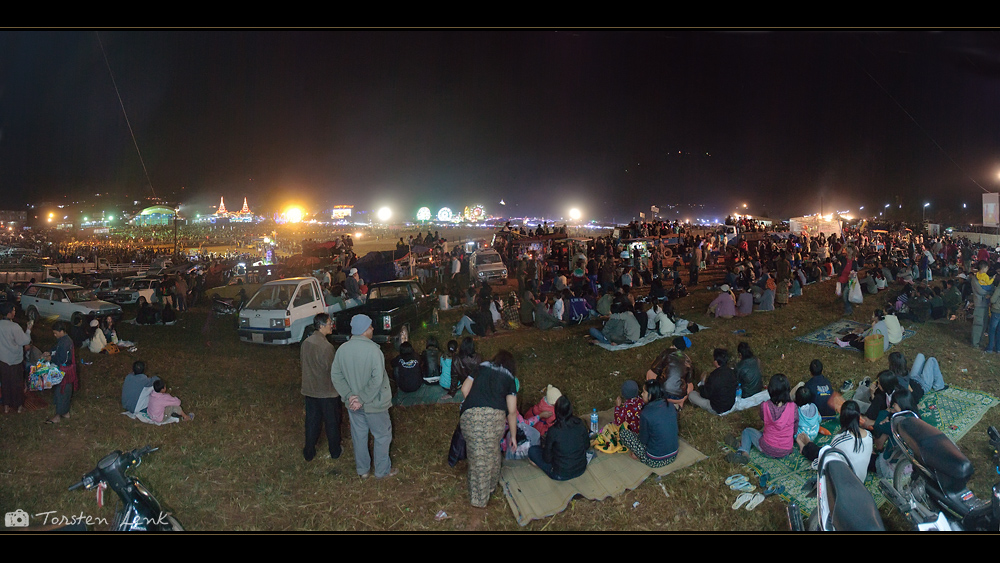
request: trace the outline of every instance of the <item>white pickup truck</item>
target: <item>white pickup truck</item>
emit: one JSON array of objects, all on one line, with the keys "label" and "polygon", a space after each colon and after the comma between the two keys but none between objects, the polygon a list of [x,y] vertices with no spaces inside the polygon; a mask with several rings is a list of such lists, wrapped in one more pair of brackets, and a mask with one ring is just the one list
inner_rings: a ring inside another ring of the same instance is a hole
[{"label": "white pickup truck", "polygon": [[351,337],[350,323],[354,315],[363,313],[372,318],[374,332],[371,339],[379,344],[390,343],[397,347],[409,339],[410,330],[430,321],[438,296],[425,293],[417,280],[392,280],[369,285],[366,301],[337,298],[324,301],[319,281],[311,276],[270,281],[262,286],[239,313],[239,336],[242,341],[269,344],[288,344],[301,342],[305,330],[317,313],[326,312],[334,321],[333,341],[343,342]]},{"label": "white pickup truck", "polygon": [[327,306],[324,301],[319,281],[312,277],[297,277],[271,281],[260,287],[247,304],[239,313],[239,336],[242,341],[247,342],[281,345],[301,342],[305,327],[311,324],[315,315],[322,312],[330,313],[342,309],[340,305]]}]

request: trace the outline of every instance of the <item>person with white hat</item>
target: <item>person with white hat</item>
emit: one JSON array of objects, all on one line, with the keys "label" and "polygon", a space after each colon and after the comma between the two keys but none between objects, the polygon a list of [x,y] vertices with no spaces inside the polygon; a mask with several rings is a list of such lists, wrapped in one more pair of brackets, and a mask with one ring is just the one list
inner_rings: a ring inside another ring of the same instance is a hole
[{"label": "person with white hat", "polygon": [[708,313],[718,318],[730,318],[736,316],[736,300],[732,293],[728,284],[723,284],[720,289],[720,294],[713,300],[708,309]]},{"label": "person with white hat", "polygon": [[[352,338],[337,350],[331,368],[331,378],[337,392],[348,407],[348,411],[357,472],[361,478],[366,478],[371,474],[373,457],[375,478],[380,479],[398,474],[398,470],[392,466],[388,451],[392,440],[392,427],[388,410],[391,405],[392,395],[384,355],[378,345],[371,340],[374,331],[371,318],[364,314],[357,314],[350,321]],[[369,432],[374,439],[373,456],[369,454],[368,445]]]},{"label": "person with white hat", "polygon": [[360,288],[361,282],[357,268],[351,267],[349,271],[346,279],[344,283],[344,288],[348,299],[353,299],[359,302],[363,302],[365,300],[365,296],[361,294]]}]

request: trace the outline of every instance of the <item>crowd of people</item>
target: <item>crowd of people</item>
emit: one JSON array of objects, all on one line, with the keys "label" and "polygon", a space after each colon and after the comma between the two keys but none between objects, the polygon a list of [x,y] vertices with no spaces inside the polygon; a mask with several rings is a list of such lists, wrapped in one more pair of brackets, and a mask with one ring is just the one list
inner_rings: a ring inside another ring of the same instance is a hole
[{"label": "crowd of people", "polygon": [[[427,277],[440,286],[449,306],[467,305],[447,343],[429,337],[421,350],[406,342],[390,363],[372,339],[372,319],[363,313],[351,318],[351,340],[336,349],[326,340],[334,328],[329,314],[319,313],[300,349],[305,417],[304,460],[314,460],[320,436],[325,433],[331,459],[342,455],[341,419],[346,406],[358,477],[384,479],[398,474],[389,454],[393,437],[391,380],[400,392],[414,392],[424,385],[438,385],[448,397],[463,396],[457,423],[466,448],[470,504],[482,509],[497,485],[503,455],[523,456],[554,480],[574,479],[585,471],[591,452],[589,427],[575,414],[571,398],[550,385],[539,402],[521,410],[516,354],[504,349],[486,361],[476,350],[475,339],[514,325],[550,330],[590,322],[593,340],[609,344],[637,343],[647,332],[673,336],[680,321],[673,305],[710,265],[721,264],[724,274],[708,313],[720,318],[739,317],[788,305],[809,284],[837,278],[845,315],[853,315],[854,296],[892,295],[874,313],[869,330],[841,338],[841,345],[864,349],[867,335],[882,335],[884,351],[902,340],[901,321],[972,322],[971,345],[991,354],[1000,351],[1000,298],[997,254],[969,241],[844,231],[838,235],[767,237],[728,246],[718,233],[694,234],[666,222],[637,222],[626,227],[633,236],[681,235],[678,245],[654,240],[643,253],[628,252],[628,243],[611,235],[595,238],[591,247],[571,259],[569,273],[553,268],[546,254],[530,251],[508,264],[519,291],[499,296],[488,283],[472,284],[467,254],[460,246],[449,247],[437,233],[399,240],[398,247],[428,246],[439,264]],[[722,347],[712,350],[712,365],[699,370],[690,356],[691,338],[679,335],[655,358],[640,381],[626,380],[613,413],[622,441],[635,459],[651,467],[662,467],[676,460],[681,432],[677,412],[689,404],[716,416],[757,407],[763,423],[729,439],[732,463],[745,464],[752,448],[770,457],[783,457],[798,449],[811,461],[822,453],[815,443],[821,418],[838,417],[842,430],[827,447],[840,448],[866,469],[886,471],[883,453],[890,438],[886,421],[893,411],[915,410],[921,396],[947,388],[936,359],[918,354],[909,370],[901,352],[888,354],[888,368],[863,381],[851,401],[844,401],[817,358],[810,363],[808,380],[794,388],[784,373],[768,373],[747,342],[739,342],[736,357]],[[43,355],[67,373],[56,389],[53,424],[69,418],[73,389],[78,385],[76,349],[85,343],[118,341],[115,325],[103,318],[89,329],[60,322],[53,324],[54,347]],[[31,322],[23,331],[15,321],[13,303],[0,303],[0,371],[5,411],[22,409],[24,347],[31,345]],[[160,378],[147,376],[145,363],[137,360],[122,384],[122,406],[131,413],[146,412],[156,423],[172,417],[192,420]],[[204,291],[204,281],[181,274],[161,286],[158,311],[140,302],[136,322],[162,322],[196,304]],[[326,300],[362,298],[364,282],[353,264],[356,259],[345,237],[328,249],[346,260],[320,271]],[[147,257],[127,249],[120,259]],[[524,236],[547,236],[545,226]],[[745,232],[758,232],[758,225],[744,224]]]}]

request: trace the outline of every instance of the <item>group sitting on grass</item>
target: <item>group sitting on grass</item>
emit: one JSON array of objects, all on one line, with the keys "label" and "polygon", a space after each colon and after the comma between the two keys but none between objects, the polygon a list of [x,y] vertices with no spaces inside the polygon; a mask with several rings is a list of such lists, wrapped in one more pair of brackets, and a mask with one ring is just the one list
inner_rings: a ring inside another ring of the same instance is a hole
[{"label": "group sitting on grass", "polygon": [[[916,407],[926,388],[935,391],[947,389],[934,358],[925,359],[921,353],[911,371],[906,371],[906,359],[899,351],[889,355],[889,368],[880,372],[873,384],[868,377],[858,386],[854,399],[845,401],[841,393],[833,390],[819,360],[813,360],[810,365],[811,378],[792,389],[786,376],[780,373],[772,376],[767,387],[768,400],[760,405],[762,428],[746,427],[741,435],[726,437],[726,443],[734,450],[725,457],[732,463],[742,465],[749,463],[751,450],[755,448],[766,457],[781,458],[792,453],[797,445],[801,453],[816,466],[816,462],[825,448],[836,448],[847,456],[857,476],[863,481],[868,472],[877,470],[880,475],[890,475],[889,459],[891,432],[889,421],[892,414],[906,410],[919,414]],[[841,431],[822,449],[814,441],[820,432],[827,432],[820,427],[821,419],[839,419]]]}]

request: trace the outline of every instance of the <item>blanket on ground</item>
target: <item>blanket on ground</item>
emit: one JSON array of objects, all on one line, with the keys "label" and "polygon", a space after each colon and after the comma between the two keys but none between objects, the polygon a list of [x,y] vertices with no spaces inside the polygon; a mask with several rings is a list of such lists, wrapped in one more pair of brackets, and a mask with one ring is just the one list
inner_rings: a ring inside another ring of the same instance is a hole
[{"label": "blanket on ground", "polygon": [[[600,342],[595,342],[595,344],[607,350],[614,351],[623,350],[646,345],[657,340],[692,334],[688,328],[689,322],[683,319],[679,319],[672,334],[661,335],[654,331],[648,331],[645,336],[636,342],[629,344],[608,344]],[[699,331],[707,330],[710,327],[694,324],[699,327]]]},{"label": "blanket on ground", "polygon": [[[548,517],[564,510],[577,495],[592,500],[601,500],[638,487],[653,473],[658,481],[663,476],[690,466],[708,457],[681,439],[676,460],[665,468],[653,469],[633,459],[626,453],[606,454],[598,451],[582,476],[568,481],[555,481],[526,460],[504,460],[500,480],[501,487],[518,524],[523,526],[532,520]],[[613,421],[613,411],[605,411],[599,414],[602,425]]]},{"label": "blanket on ground", "polygon": [[[811,333],[796,338],[797,341],[833,348],[841,348],[835,341],[837,339],[857,329],[867,330],[870,326],[859,322],[846,319],[840,319]],[[913,336],[917,333],[913,329],[904,328],[903,335],[903,340]],[[854,347],[843,348],[844,349],[862,353]]]}]

